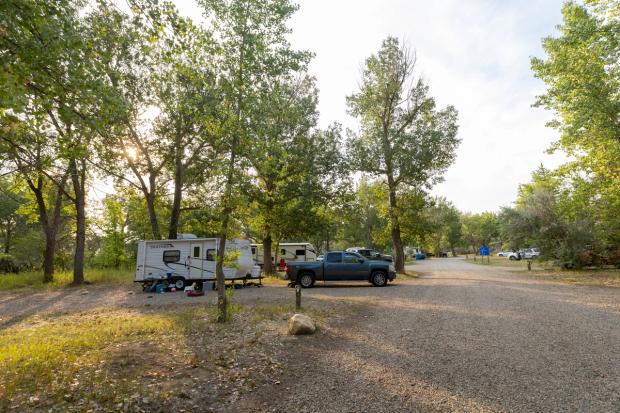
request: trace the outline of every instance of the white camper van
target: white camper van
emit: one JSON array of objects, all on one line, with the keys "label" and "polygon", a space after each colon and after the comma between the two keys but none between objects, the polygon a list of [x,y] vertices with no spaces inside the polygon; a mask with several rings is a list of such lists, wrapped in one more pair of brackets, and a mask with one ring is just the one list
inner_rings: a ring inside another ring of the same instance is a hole
[{"label": "white camper van", "polygon": [[[202,288],[202,283],[215,281],[215,272],[218,243],[218,238],[186,238],[182,239],[166,240],[150,240],[140,241],[138,245],[135,282],[142,283],[144,290],[149,290],[156,282],[161,282],[166,285],[173,285],[179,290],[195,282],[198,288]],[[225,254],[237,252],[235,264],[230,267],[224,267],[225,280],[239,280],[260,276],[254,272],[249,240],[237,240],[226,241]]]},{"label": "white camper van", "polygon": [[[300,261],[304,262],[309,261],[316,261],[317,255],[316,250],[312,244],[308,243],[281,243],[279,244],[273,244],[271,256],[272,258],[272,262],[275,266],[282,259],[287,262],[291,262]],[[263,248],[262,244],[251,244],[251,252],[255,263],[262,267],[263,265]]]}]

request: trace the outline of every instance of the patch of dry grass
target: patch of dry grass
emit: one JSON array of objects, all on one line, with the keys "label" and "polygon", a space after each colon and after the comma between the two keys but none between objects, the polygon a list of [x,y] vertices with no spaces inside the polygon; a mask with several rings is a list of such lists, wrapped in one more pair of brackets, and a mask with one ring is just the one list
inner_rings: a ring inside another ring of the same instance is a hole
[{"label": "patch of dry grass", "polygon": [[[214,306],[194,306],[178,309],[92,309],[71,314],[30,317],[0,332],[0,412],[12,409],[16,411],[49,410],[52,406],[61,411],[177,411],[195,402],[204,407],[225,403],[269,380],[282,369],[278,361],[279,337],[286,333],[286,321],[295,311],[294,306],[274,303],[243,307],[231,298],[230,322],[218,325]],[[305,308],[303,312],[317,319],[319,325],[324,322],[326,314]],[[206,393],[198,389],[212,389]]]},{"label": "patch of dry grass", "polygon": [[[140,385],[123,380],[119,381],[105,365],[113,359],[119,360],[124,353],[119,349],[131,343],[153,340],[173,341],[177,332],[171,319],[165,315],[151,314],[147,315],[130,311],[101,311],[100,310],[55,317],[31,317],[14,326],[0,332],[0,371],[2,375],[0,382],[0,409],[19,406],[38,406],[40,402],[55,404],[63,401],[72,401],[87,397],[94,397],[107,404],[117,404],[128,392],[137,391]],[[125,373],[130,378],[133,372],[129,368]]]},{"label": "patch of dry grass", "polygon": [[578,285],[609,286],[610,287],[620,287],[620,270],[608,269],[565,270],[555,269],[538,269],[530,271],[519,271],[514,273],[540,279],[568,283]]},{"label": "patch of dry grass", "polygon": [[[73,281],[73,275],[71,271],[62,271],[55,273],[53,282],[43,283],[43,273],[36,271],[32,272],[24,272],[16,274],[0,274],[0,291],[4,291],[25,288],[31,289],[52,288],[61,288],[70,285]],[[107,283],[130,283],[134,281],[135,274],[133,269],[99,269],[91,268],[85,270],[85,281],[92,284]]]},{"label": "patch of dry grass", "polygon": [[[466,259],[467,262],[476,264],[481,265],[504,267],[514,269],[522,269],[527,270],[527,266],[528,264],[527,260],[523,259],[519,261],[515,260],[510,260],[505,257],[499,257],[495,256],[485,257],[476,256],[474,261],[474,255],[468,255]],[[551,264],[543,261],[537,260],[532,260],[531,267],[532,265],[532,269],[546,269],[553,268]]]}]

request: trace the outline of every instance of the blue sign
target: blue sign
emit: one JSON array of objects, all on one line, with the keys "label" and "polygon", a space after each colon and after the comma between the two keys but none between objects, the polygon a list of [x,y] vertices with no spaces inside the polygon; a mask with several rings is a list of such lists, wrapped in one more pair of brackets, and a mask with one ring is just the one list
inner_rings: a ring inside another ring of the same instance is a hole
[{"label": "blue sign", "polygon": [[485,246],[484,246],[480,248],[480,255],[484,256],[488,256],[490,255],[490,251],[489,247]]}]

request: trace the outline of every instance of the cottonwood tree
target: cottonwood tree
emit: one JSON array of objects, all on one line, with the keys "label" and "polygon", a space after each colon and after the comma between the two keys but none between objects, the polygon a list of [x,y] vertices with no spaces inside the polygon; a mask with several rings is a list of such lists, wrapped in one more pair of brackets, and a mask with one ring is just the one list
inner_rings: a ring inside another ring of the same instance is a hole
[{"label": "cottonwood tree", "polygon": [[404,256],[398,210],[398,196],[400,188],[407,187],[428,188],[441,180],[442,175],[455,158],[455,151],[460,141],[457,137],[457,110],[453,107],[437,108],[434,98],[429,95],[429,87],[415,74],[416,56],[406,45],[401,45],[397,38],[389,37],[383,42],[380,51],[366,59],[359,91],[347,98],[349,113],[359,119],[360,131],[350,134],[348,152],[354,169],[386,180],[389,200],[390,231],[395,254],[395,266],[397,271],[404,271]]},{"label": "cottonwood tree", "polygon": [[68,176],[68,171],[63,170],[63,164],[56,161],[57,151],[51,146],[46,134],[41,130],[35,118],[26,118],[28,122],[22,122],[16,117],[6,116],[0,118],[0,125],[4,125],[4,130],[0,137],[0,147],[7,162],[13,170],[16,181],[23,182],[32,195],[36,208],[36,214],[45,240],[43,258],[43,282],[52,282],[55,270],[55,257],[58,233],[62,222],[62,212],[64,207],[65,195],[70,190],[67,186]]},{"label": "cottonwood tree", "polygon": [[[75,223],[74,284],[81,284],[84,280],[84,258],[86,235],[86,199],[88,172],[88,161],[93,153],[96,130],[105,128],[108,121],[112,118],[118,102],[102,80],[104,75],[100,62],[101,51],[94,47],[93,38],[97,36],[86,23],[88,19],[84,2],[60,0],[45,2],[15,0],[2,3],[2,34],[0,38],[0,50],[6,70],[2,77],[3,89],[11,89],[14,95],[2,102],[2,113],[13,117],[14,124],[23,125],[26,118],[36,118],[45,130],[48,140],[45,144],[57,150],[54,162],[60,163],[70,185],[68,192],[45,168],[39,171],[51,179],[72,203],[75,211]],[[11,145],[20,146],[21,141],[13,141]]]},{"label": "cottonwood tree", "polygon": [[104,172],[115,177],[118,181],[137,189],[143,194],[149,216],[153,238],[160,239],[162,235],[162,224],[157,213],[157,203],[168,204],[167,189],[172,189],[167,237],[173,239],[177,237],[184,193],[190,186],[201,183],[215,158],[212,144],[215,133],[213,120],[220,101],[213,61],[217,53],[208,32],[180,15],[173,3],[150,0],[130,0],[131,12],[126,13],[109,4],[102,4],[91,19],[92,24],[101,35],[96,39],[98,49],[106,51],[105,69],[109,82],[123,98],[123,114],[113,129],[105,131],[104,138],[107,145],[98,165]]},{"label": "cottonwood tree", "polygon": [[224,274],[223,269],[226,239],[229,234],[229,225],[233,214],[237,208],[239,183],[247,182],[251,179],[246,175],[248,148],[252,145],[254,120],[261,115],[256,110],[261,105],[255,105],[268,77],[273,78],[297,69],[303,61],[307,59],[307,53],[293,51],[285,37],[290,32],[285,23],[298,8],[287,0],[200,0],[207,18],[211,21],[222,51],[220,66],[220,84],[224,98],[222,125],[218,138],[225,157],[224,169],[221,181],[222,192],[221,199],[221,220],[216,271],[218,294],[219,321],[226,321],[226,303],[224,291]]},{"label": "cottonwood tree", "polygon": [[251,221],[257,229],[263,244],[263,268],[266,275],[273,272],[271,254],[273,241],[300,238],[313,231],[318,207],[330,201],[338,190],[343,164],[339,147],[341,134],[338,125],[323,131],[314,129],[318,118],[317,105],[317,91],[312,78],[302,74],[298,76],[278,77],[260,94],[261,117],[256,119],[254,128],[255,138],[248,157],[255,183],[247,189],[253,213]]},{"label": "cottonwood tree", "polygon": [[549,149],[565,151],[574,160],[557,169],[557,174],[570,182],[572,192],[584,203],[583,211],[593,218],[594,227],[602,244],[606,244],[608,249],[615,248],[620,244],[620,221],[617,216],[620,205],[620,5],[617,1],[588,0],[584,2],[567,2],[562,8],[563,22],[558,27],[558,36],[543,39],[543,48],[546,54],[545,58],[532,58],[532,67],[536,76],[546,83],[548,90],[536,100],[536,105],[553,111],[556,115],[554,120],[547,125],[560,131],[560,139]]}]

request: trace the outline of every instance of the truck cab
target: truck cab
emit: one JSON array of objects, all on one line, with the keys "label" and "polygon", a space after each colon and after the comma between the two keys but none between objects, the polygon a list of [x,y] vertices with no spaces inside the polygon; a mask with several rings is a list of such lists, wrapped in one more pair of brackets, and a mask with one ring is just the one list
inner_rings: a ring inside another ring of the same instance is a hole
[{"label": "truck cab", "polygon": [[385,261],[380,261],[370,260],[355,252],[341,251],[325,252],[323,261],[309,262],[293,262],[287,263],[286,271],[287,277],[294,284],[298,283],[305,288],[311,287],[315,281],[366,281],[371,283],[376,286],[383,286],[395,279],[396,275],[393,264]]}]

